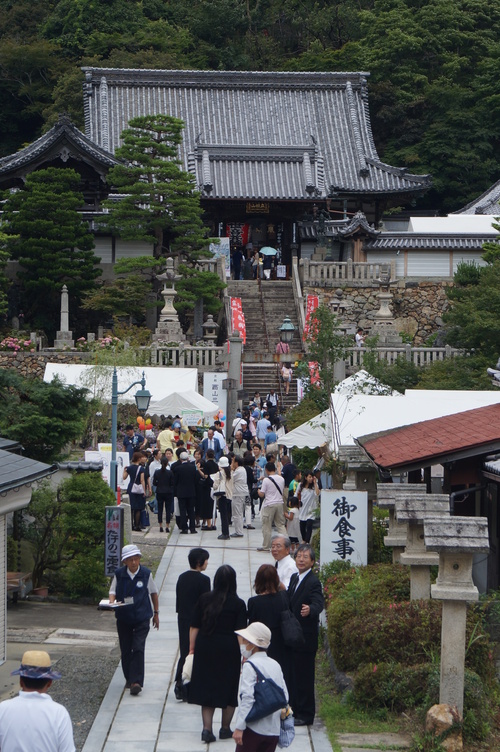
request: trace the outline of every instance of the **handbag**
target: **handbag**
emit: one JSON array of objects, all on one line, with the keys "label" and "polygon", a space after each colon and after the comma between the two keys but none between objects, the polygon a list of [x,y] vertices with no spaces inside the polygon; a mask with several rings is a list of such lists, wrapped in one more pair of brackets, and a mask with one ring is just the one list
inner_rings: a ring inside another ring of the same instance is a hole
[{"label": "handbag", "polygon": [[302,628],[297,618],[290,609],[287,601],[287,607],[281,611],[280,618],[280,623],[281,631],[285,645],[293,649],[298,649],[304,645],[305,641]]},{"label": "handbag", "polygon": [[290,746],[294,740],[295,734],[294,718],[290,708],[288,707],[285,712],[284,718],[282,712],[282,717],[280,721],[280,732],[277,746],[281,748],[286,748]]},{"label": "handbag", "polygon": [[247,723],[259,720],[287,706],[287,700],[283,690],[273,679],[265,677],[256,667],[251,661],[247,661],[255,671],[257,675],[257,681],[254,688],[254,703],[245,720]]},{"label": "handbag", "polygon": [[144,495],[144,489],[141,483],[133,483],[131,490],[131,494],[132,493],[139,495]]}]

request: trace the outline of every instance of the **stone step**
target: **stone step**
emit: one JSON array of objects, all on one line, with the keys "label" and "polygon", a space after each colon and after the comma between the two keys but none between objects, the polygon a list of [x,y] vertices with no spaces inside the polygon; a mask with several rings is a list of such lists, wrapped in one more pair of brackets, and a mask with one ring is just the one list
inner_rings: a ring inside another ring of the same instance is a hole
[{"label": "stone step", "polygon": [[367,734],[355,733],[346,733],[342,734],[336,734],[336,741],[341,747],[343,752],[376,752],[387,749],[398,750],[409,749],[411,745],[411,739],[405,735],[397,733],[371,733]]}]

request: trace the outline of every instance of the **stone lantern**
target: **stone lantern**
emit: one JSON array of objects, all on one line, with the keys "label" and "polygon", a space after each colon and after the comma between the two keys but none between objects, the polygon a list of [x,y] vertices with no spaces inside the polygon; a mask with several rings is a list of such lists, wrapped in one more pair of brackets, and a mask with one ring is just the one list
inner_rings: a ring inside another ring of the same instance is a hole
[{"label": "stone lantern", "polygon": [[423,484],[407,484],[379,483],[377,486],[377,504],[380,509],[387,509],[389,512],[389,523],[388,532],[384,539],[384,545],[388,547],[392,547],[393,564],[400,563],[400,558],[406,547],[407,539],[407,524],[396,522],[395,512],[396,500],[409,496],[417,495],[421,496],[427,490]]},{"label": "stone lantern", "polygon": [[176,310],[175,309],[173,303],[176,294],[175,285],[175,281],[181,279],[181,275],[176,274],[174,266],[174,262],[172,258],[167,258],[165,271],[156,278],[163,282],[163,289],[160,293],[164,299],[164,305],[160,313],[157,327],[153,336],[153,342],[178,342],[185,341],[185,336],[182,331]]},{"label": "stone lantern", "polygon": [[467,602],[478,601],[479,593],[472,580],[472,568],[474,554],[489,552],[488,519],[483,517],[478,518],[454,516],[447,519],[431,517],[424,519],[424,538],[426,549],[439,557],[439,571],[437,580],[431,589],[432,598],[442,600],[442,623],[440,681],[440,704],[456,705],[462,716],[463,712],[464,688],[464,674]]},{"label": "stone lantern", "polygon": [[214,344],[217,337],[217,330],[219,327],[217,323],[213,320],[213,315],[209,314],[206,321],[202,324],[203,334],[203,339],[208,342]]},{"label": "stone lantern", "polygon": [[445,494],[423,494],[410,496],[396,500],[396,522],[407,524],[407,538],[405,551],[400,554],[400,564],[410,565],[410,600],[430,599],[431,595],[430,578],[430,567],[439,563],[439,558],[437,554],[427,550],[424,541],[424,521],[426,517],[433,516],[449,517],[449,496]]}]

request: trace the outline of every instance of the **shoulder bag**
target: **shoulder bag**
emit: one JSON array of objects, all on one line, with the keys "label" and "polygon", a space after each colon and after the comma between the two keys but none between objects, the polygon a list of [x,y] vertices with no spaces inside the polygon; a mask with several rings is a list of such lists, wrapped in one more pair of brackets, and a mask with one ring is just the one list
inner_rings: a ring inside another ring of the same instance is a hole
[{"label": "shoulder bag", "polygon": [[247,661],[255,671],[257,675],[257,680],[254,690],[254,703],[245,720],[247,723],[259,720],[287,706],[287,702],[285,694],[283,690],[273,679],[265,677],[256,667],[251,661]]},{"label": "shoulder bag", "polygon": [[136,481],[141,478],[141,472],[142,468],[140,468],[136,474],[134,482],[132,486],[131,491],[132,493],[141,495],[145,495],[145,492],[143,487],[141,483]]},{"label": "shoulder bag", "polygon": [[280,618],[280,626],[283,639],[286,646],[295,649],[299,649],[304,645],[305,641],[302,628],[297,618],[290,609],[288,603],[288,599],[285,593],[281,590],[281,595],[283,596],[287,606],[281,611]]}]

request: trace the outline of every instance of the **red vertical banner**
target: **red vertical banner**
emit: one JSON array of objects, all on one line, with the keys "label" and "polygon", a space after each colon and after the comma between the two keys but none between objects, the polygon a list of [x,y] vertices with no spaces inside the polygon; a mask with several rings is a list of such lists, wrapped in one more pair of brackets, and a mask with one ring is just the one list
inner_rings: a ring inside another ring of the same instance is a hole
[{"label": "red vertical banner", "polygon": [[319,305],[319,297],[316,295],[307,295],[306,304],[306,311],[304,331],[303,335],[303,339],[306,340],[311,334],[311,320],[313,317],[314,312],[315,312]]},{"label": "red vertical banner", "polygon": [[246,328],[245,317],[242,308],[241,298],[231,297],[230,301],[231,311],[231,319],[232,317],[231,326],[233,332],[237,331],[239,332],[244,344],[246,344]]}]

